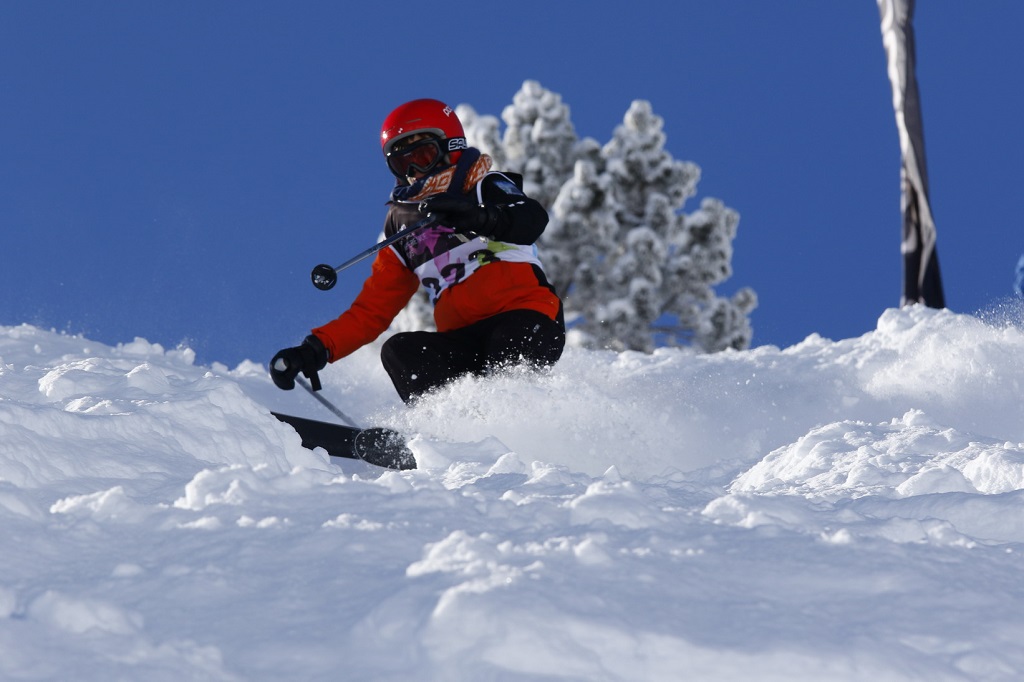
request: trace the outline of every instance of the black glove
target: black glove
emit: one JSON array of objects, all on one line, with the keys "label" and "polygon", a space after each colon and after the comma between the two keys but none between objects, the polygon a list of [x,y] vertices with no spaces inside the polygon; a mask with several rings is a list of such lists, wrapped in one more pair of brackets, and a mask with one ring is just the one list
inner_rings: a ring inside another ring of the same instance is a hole
[{"label": "black glove", "polygon": [[276,354],[271,361],[269,371],[272,379],[277,387],[284,390],[292,390],[295,385],[295,378],[300,372],[309,379],[313,390],[320,390],[321,386],[317,372],[326,365],[328,360],[328,353],[326,348],[320,340],[314,335],[309,335],[300,346],[283,349]]},{"label": "black glove", "polygon": [[439,194],[428,197],[420,202],[418,209],[421,213],[430,214],[436,218],[440,224],[451,228],[460,233],[471,232],[482,236],[493,237],[498,218],[498,210],[496,206],[476,203],[468,197],[463,197],[447,194]]}]

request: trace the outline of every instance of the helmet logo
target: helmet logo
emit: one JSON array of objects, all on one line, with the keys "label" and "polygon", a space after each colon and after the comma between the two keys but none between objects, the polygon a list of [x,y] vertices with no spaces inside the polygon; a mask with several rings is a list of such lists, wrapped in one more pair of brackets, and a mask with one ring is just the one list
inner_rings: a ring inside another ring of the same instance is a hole
[{"label": "helmet logo", "polygon": [[452,111],[451,107],[446,105],[442,111],[442,113],[446,116],[450,116],[452,112]]}]

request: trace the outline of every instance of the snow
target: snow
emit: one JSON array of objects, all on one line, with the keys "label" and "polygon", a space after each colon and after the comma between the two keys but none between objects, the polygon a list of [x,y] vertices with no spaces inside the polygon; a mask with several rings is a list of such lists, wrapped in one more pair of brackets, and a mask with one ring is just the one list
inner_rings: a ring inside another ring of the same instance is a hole
[{"label": "snow", "polygon": [[114,347],[25,325],[0,329],[0,679],[301,680],[1016,680],[1024,677],[1024,371],[1022,326],[918,307],[883,312],[873,332],[838,342],[814,336],[791,348],[764,347],[706,355],[665,348],[650,355],[570,350],[550,374],[464,380],[412,409],[401,406],[370,347],[326,369],[324,395],[361,423],[395,427],[407,434],[421,468],[397,473],[303,449],[295,432],[268,415],[270,409],[328,420],[334,418],[308,394],[275,390],[260,364],[198,366],[190,349],[168,350],[140,339]]}]

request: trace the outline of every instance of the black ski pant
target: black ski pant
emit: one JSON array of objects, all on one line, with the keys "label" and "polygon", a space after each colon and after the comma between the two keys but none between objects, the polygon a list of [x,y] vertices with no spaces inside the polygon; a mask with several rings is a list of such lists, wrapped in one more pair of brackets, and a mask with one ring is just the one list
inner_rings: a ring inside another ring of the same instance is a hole
[{"label": "black ski pant", "polygon": [[540,369],[552,365],[560,358],[565,342],[565,330],[561,317],[556,321],[539,312],[525,309],[505,312],[456,330],[441,332],[422,331],[397,333],[384,343],[381,353],[382,362],[402,400],[409,403],[421,395],[467,374],[483,375],[508,366],[524,364]]}]

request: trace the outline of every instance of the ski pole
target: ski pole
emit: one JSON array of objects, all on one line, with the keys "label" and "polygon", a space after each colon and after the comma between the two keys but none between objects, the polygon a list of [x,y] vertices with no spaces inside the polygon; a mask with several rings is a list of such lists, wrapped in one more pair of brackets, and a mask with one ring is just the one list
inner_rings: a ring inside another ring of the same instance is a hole
[{"label": "ski pole", "polygon": [[296,376],[296,381],[308,392],[336,416],[340,418],[345,424],[354,428],[360,428],[348,416],[327,399],[314,390],[306,379],[300,376]]},{"label": "ski pole", "polygon": [[331,289],[337,283],[337,274],[342,271],[395,243],[409,236],[414,232],[433,223],[436,219],[431,213],[411,226],[404,227],[391,236],[358,254],[340,265],[335,267],[325,264],[318,265],[311,271],[311,278],[315,287],[325,291]]}]

